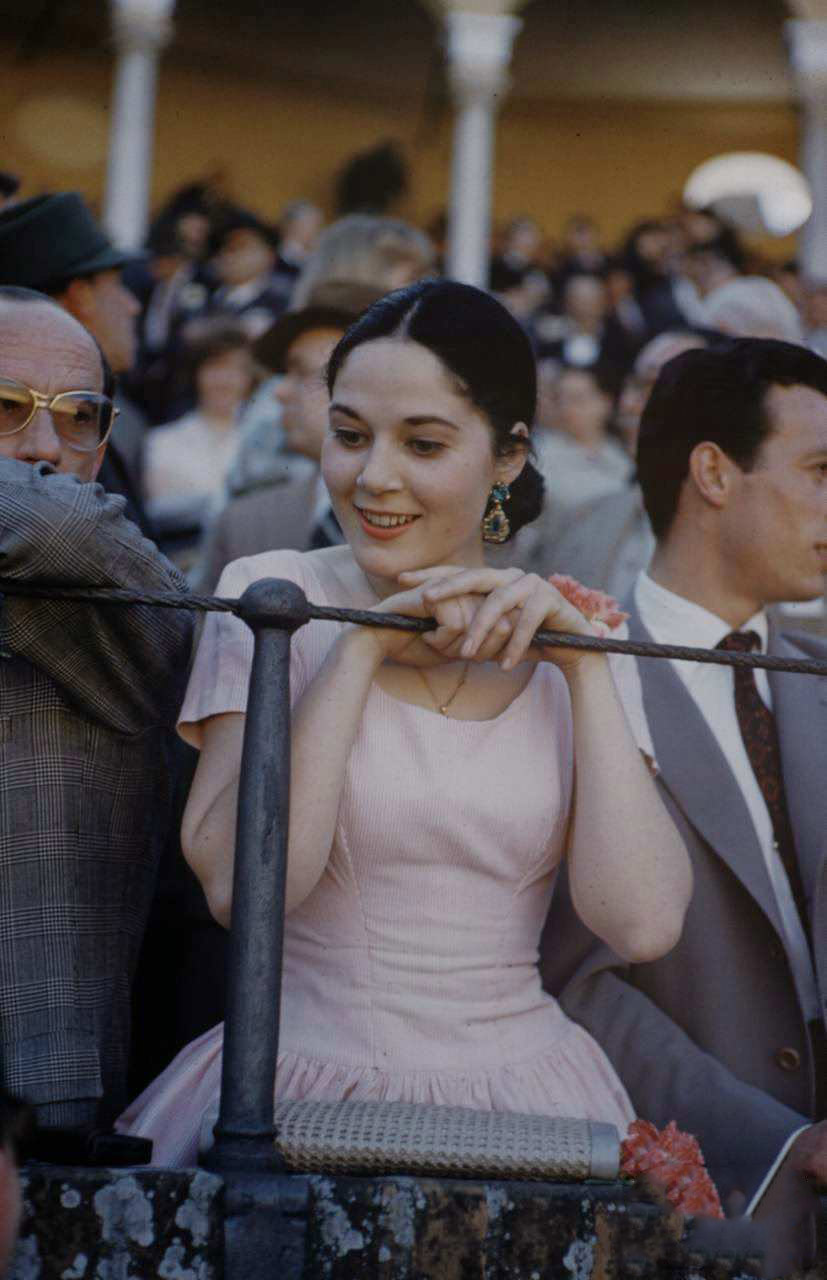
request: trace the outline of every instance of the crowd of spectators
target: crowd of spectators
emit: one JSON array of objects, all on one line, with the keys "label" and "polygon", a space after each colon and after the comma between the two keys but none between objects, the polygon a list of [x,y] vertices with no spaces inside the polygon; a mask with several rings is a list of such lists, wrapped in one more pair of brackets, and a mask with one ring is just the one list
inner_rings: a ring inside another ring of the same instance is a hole
[{"label": "crowd of spectators", "polygon": [[[576,573],[582,566],[582,530],[589,532],[591,584],[622,594],[652,548],[634,485],[634,454],[639,414],[661,364],[686,346],[715,342],[717,335],[775,337],[827,351],[827,286],[803,278],[794,261],[779,264],[760,259],[715,212],[685,209],[639,221],[616,245],[607,243],[595,218],[578,212],[554,235],[528,215],[517,215],[498,229],[491,248],[490,287],[525,327],[536,352],[540,385],[536,452],[548,493],[544,516],[519,542],[519,562],[527,567]],[[119,422],[118,434],[131,492],[142,497],[141,521],[194,584],[216,579],[214,528],[229,500],[307,473],[306,461],[284,436],[279,386],[285,373],[253,349],[285,312],[300,310],[330,281],[389,290],[442,270],[441,245],[424,231],[397,219],[354,213],[330,223],[311,200],[294,199],[274,221],[232,202],[206,182],[187,185],[169,199],[153,221],[144,255],[126,265],[123,278],[137,301],[136,342],[130,365],[116,358],[127,422]],[[640,516],[618,550],[615,518],[636,510]],[[591,533],[605,514],[611,546],[597,547]]]}]

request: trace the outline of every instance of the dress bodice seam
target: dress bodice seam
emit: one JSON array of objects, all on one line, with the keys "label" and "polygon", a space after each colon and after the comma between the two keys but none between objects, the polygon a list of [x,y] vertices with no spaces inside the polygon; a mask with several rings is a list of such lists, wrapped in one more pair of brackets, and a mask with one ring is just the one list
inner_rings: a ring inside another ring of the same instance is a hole
[{"label": "dress bodice seam", "polygon": [[377,1049],[376,1012],[374,993],[377,989],[377,976],[375,970],[373,951],[370,943],[366,912],[360,883],[354,865],[352,856],[342,820],[337,817],[334,840],[334,844],[338,842],[344,856],[355,893],[364,942],[365,953],[370,970],[370,989],[367,996],[369,1006],[370,1050],[370,1060],[376,1070]]}]

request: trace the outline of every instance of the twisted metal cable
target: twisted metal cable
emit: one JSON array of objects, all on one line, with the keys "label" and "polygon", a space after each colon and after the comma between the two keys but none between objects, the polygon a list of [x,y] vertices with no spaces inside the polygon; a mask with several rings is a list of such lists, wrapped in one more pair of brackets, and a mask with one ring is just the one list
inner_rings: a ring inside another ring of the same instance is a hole
[{"label": "twisted metal cable", "polygon": [[[532,642],[537,645],[630,655],[638,657],[683,660],[712,665],[755,668],[782,672],[821,676],[827,676],[827,661],[812,659],[790,659],[768,654],[730,651],[617,639],[612,637],[584,636],[539,629]],[[182,609],[194,612],[225,612],[244,618],[241,599],[178,593],[150,593],[112,588],[83,588],[27,583],[0,578],[0,604],[3,594],[42,599],[63,599],[103,605],[137,605]],[[437,623],[433,618],[421,619],[394,614],[307,603],[309,619],[333,621],[421,633],[436,629]]]}]

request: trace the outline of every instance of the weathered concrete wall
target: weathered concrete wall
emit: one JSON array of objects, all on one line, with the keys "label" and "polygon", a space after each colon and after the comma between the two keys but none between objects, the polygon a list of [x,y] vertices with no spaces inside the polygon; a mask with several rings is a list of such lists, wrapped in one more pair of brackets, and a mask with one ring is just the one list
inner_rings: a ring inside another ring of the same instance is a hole
[{"label": "weathered concrete wall", "polygon": [[[636,1186],[626,1183],[545,1184],[508,1182],[490,1183],[398,1177],[370,1178],[235,1173],[223,1180],[204,1171],[73,1169],[31,1164],[24,1172],[25,1221],[10,1280],[252,1280],[667,1280],[749,1280],[760,1273],[760,1264],[709,1221],[695,1232]],[[823,1263],[798,1280],[827,1280],[827,1264]]]},{"label": "weathered concrete wall", "polygon": [[637,1190],[620,1184],[552,1187],[538,1184],[498,1183],[486,1184],[403,1179],[379,1181],[368,1187],[363,1180],[313,1178],[308,1219],[308,1272],[316,1280],[352,1280],[368,1276],[377,1280],[472,1280],[544,1280],[553,1276],[566,1280],[604,1280],[620,1274],[657,1276],[659,1265],[668,1263],[681,1233],[680,1222],[641,1197]]},{"label": "weathered concrete wall", "polygon": [[23,1172],[24,1222],[9,1280],[174,1280],[223,1280],[224,1187],[221,1179],[202,1171],[185,1171],[81,1169],[31,1165]]}]

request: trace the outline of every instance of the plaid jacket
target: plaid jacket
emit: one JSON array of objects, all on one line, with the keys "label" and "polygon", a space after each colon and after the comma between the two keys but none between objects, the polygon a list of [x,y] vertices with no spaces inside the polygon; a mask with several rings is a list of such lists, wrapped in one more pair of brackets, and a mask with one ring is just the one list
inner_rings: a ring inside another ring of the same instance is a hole
[{"label": "plaid jacket", "polygon": [[[182,611],[5,597],[0,608],[0,911],[0,1085],[30,1100],[44,1124],[79,1125],[109,1121],[124,1105],[129,1032],[130,984],[153,890],[157,859],[169,814],[165,743],[183,696],[192,637],[192,616]],[[183,578],[123,515],[124,500],[39,464],[0,459],[0,577],[63,585],[115,586],[155,592],[186,589]]]}]

